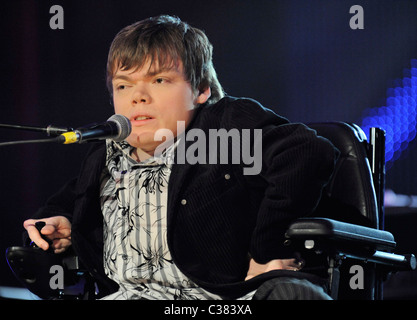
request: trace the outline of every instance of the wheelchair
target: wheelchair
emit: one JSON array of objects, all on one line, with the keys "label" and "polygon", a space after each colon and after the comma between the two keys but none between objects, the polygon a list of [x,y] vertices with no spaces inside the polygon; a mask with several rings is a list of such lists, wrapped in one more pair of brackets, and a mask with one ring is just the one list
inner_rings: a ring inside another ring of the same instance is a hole
[{"label": "wheelchair", "polygon": [[[315,274],[325,279],[328,293],[333,299],[383,300],[383,282],[394,272],[416,269],[416,257],[412,254],[395,254],[396,243],[393,234],[384,230],[385,152],[385,132],[378,128],[371,128],[369,141],[361,128],[355,124],[343,122],[323,122],[306,124],[321,136],[331,141],[341,152],[331,179],[323,191],[323,196],[314,212],[311,216],[298,219],[290,224],[285,235],[285,244],[305,260],[303,272]],[[11,269],[19,281],[32,292],[43,299],[80,299],[87,300],[96,298],[94,280],[79,262],[77,257],[69,251],[58,255],[37,248],[16,246],[7,248],[6,258]],[[50,267],[55,265],[62,265],[65,277],[63,287],[55,289],[50,284],[52,275]]]}]

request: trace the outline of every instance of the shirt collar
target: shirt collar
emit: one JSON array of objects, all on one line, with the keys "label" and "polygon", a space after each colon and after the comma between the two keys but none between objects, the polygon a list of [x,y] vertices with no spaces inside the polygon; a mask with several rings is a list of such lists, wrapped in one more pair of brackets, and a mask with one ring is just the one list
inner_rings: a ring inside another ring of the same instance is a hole
[{"label": "shirt collar", "polygon": [[165,165],[169,168],[171,168],[173,162],[175,150],[179,143],[180,139],[176,139],[175,143],[173,143],[166,148],[160,155],[152,157],[144,161],[140,162],[135,161],[131,156],[131,153],[136,149],[125,141],[117,142],[108,138],[106,141],[106,165],[108,166],[109,163],[119,157],[124,157],[130,162],[135,165],[143,166],[158,165]]}]

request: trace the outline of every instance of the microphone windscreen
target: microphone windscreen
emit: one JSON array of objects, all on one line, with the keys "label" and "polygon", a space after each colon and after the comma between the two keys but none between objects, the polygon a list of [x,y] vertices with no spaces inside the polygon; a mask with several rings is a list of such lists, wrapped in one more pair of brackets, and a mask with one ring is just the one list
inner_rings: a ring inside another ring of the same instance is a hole
[{"label": "microphone windscreen", "polygon": [[116,124],[118,128],[118,134],[117,136],[112,138],[114,141],[119,142],[125,140],[130,134],[132,129],[130,120],[126,117],[122,115],[118,114],[115,114],[110,117],[107,121],[116,123]]}]

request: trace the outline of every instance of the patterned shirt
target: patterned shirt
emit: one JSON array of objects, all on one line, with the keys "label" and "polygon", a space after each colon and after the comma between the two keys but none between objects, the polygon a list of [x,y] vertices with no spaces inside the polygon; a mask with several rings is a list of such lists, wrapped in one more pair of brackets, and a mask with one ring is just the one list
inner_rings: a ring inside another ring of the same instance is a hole
[{"label": "patterned shirt", "polygon": [[160,157],[154,157],[139,163],[129,156],[134,149],[125,142],[117,143],[108,139],[107,148],[106,170],[101,181],[101,194],[100,198],[104,224],[104,268],[107,275],[119,285],[119,290],[103,299],[182,299],[220,299],[222,298],[199,287],[184,275],[173,262],[167,243],[167,202],[168,182],[171,171],[172,161],[168,161],[173,154],[174,145],[167,149],[165,154]]}]

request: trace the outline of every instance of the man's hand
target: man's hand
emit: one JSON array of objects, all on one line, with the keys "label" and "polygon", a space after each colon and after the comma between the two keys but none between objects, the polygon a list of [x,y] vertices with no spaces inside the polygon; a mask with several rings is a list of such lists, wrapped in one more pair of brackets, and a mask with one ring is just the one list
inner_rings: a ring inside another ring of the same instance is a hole
[{"label": "man's hand", "polygon": [[248,272],[245,280],[248,280],[263,273],[265,273],[274,270],[290,270],[297,271],[301,269],[304,263],[301,261],[294,259],[278,259],[272,260],[264,264],[257,263],[254,259],[251,258]]},{"label": "man's hand", "polygon": [[49,246],[48,242],[43,239],[35,226],[35,223],[41,221],[45,222],[46,224],[41,230],[42,235],[51,240],[52,244],[51,246],[55,253],[61,253],[65,251],[71,244],[71,225],[70,221],[66,218],[62,216],[56,216],[54,217],[46,218],[37,220],[33,219],[29,219],[24,222],[23,226],[27,231],[30,238],[36,245],[44,250],[48,250]]}]

